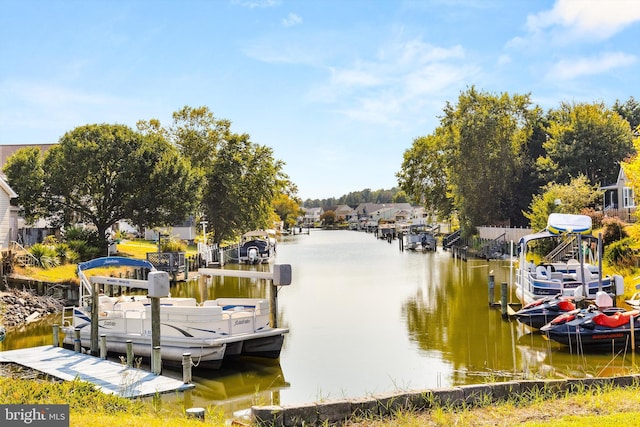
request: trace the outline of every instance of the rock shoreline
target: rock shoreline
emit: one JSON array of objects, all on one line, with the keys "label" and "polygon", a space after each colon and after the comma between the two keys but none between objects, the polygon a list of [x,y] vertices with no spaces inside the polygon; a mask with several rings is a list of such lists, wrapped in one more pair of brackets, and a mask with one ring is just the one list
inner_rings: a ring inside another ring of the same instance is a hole
[{"label": "rock shoreline", "polygon": [[23,325],[29,323],[49,314],[53,314],[62,311],[64,305],[62,301],[56,298],[49,296],[38,296],[26,290],[12,289],[7,289],[9,290],[0,292],[0,323],[6,327],[14,327]]}]

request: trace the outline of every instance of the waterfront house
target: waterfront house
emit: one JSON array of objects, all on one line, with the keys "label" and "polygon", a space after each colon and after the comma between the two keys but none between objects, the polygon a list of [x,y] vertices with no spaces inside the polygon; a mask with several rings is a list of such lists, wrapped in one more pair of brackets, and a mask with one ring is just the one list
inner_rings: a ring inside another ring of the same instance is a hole
[{"label": "waterfront house", "polygon": [[633,190],[623,168],[620,166],[618,177],[616,183],[610,185],[599,187],[603,192],[603,212],[605,216],[612,217],[617,217],[626,222],[636,222],[635,214],[636,210],[635,195]]},{"label": "waterfront house", "polygon": [[17,237],[18,219],[17,208],[11,205],[11,199],[18,197],[18,196],[5,180],[0,176],[0,249],[4,250],[8,248],[11,241],[15,241]]}]

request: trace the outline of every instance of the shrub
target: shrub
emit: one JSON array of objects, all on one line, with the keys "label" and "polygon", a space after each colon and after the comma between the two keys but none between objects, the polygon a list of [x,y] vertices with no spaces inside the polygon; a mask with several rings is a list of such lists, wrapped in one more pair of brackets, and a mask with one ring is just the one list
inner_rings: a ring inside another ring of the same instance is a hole
[{"label": "shrub", "polygon": [[608,245],[619,240],[626,238],[628,235],[624,228],[625,224],[617,217],[609,217],[607,218],[603,218],[602,223],[604,228],[602,237],[604,245]]},{"label": "shrub", "polygon": [[57,258],[57,254],[54,248],[38,243],[30,247],[29,251],[34,258],[39,262],[42,267],[46,269],[52,267],[58,266],[60,263],[59,259]]},{"label": "shrub", "polygon": [[632,247],[633,242],[634,242],[632,238],[624,238],[608,245],[605,250],[604,258],[609,264],[625,267],[631,266],[634,264],[635,256],[635,251]]},{"label": "shrub", "polygon": [[180,240],[170,239],[161,243],[161,252],[186,252],[187,247],[186,243]]}]

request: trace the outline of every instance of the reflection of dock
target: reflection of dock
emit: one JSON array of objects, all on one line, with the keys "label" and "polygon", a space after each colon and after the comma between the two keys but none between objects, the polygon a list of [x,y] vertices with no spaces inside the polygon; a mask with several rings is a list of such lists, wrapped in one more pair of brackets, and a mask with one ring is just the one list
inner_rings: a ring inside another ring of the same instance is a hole
[{"label": "reflection of dock", "polygon": [[119,395],[125,397],[139,397],[174,391],[183,391],[194,387],[194,384],[185,384],[179,380],[155,374],[140,369],[127,367],[126,365],[92,356],[53,346],[41,346],[0,352],[0,362],[10,362],[22,365],[60,379],[71,381],[77,378],[94,384],[104,393]]}]

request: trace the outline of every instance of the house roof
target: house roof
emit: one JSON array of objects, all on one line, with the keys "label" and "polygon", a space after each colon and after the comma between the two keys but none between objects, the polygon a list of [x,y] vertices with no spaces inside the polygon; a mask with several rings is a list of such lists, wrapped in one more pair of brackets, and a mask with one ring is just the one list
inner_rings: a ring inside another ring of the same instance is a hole
[{"label": "house roof", "polygon": [[0,187],[9,197],[10,198],[14,198],[19,197],[4,179],[0,177]]}]

